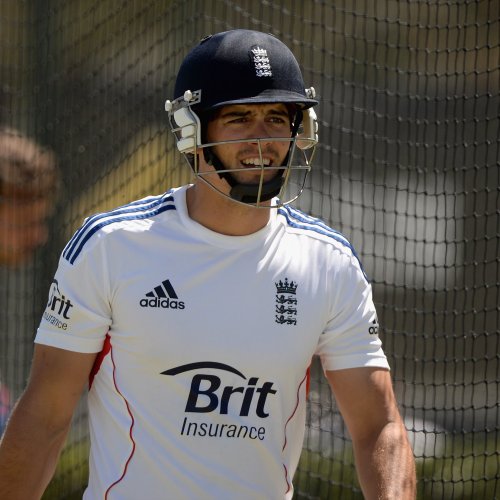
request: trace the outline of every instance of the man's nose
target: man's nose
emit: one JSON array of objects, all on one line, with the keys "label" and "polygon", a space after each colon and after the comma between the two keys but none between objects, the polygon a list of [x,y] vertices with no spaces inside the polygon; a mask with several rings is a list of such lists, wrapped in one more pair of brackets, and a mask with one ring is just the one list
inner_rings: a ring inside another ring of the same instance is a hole
[{"label": "man's nose", "polygon": [[262,144],[267,144],[271,143],[273,138],[268,125],[263,119],[262,121],[258,120],[253,123],[249,128],[248,133],[248,138],[252,139],[253,138],[260,139],[262,140],[253,142],[255,145],[259,142]]}]

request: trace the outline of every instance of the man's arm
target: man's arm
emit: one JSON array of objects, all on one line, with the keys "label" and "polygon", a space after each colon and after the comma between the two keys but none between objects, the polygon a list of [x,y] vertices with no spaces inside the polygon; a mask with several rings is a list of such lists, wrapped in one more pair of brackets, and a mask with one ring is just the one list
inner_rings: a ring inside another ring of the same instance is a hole
[{"label": "man's arm", "polygon": [[74,410],[93,365],[96,354],[83,354],[36,344],[29,383],[13,412],[0,445],[0,498],[6,500],[24,500],[39,499],[53,476],[59,455],[68,431]]},{"label": "man's arm", "polygon": [[366,499],[389,500],[409,500],[416,498],[416,479],[414,459],[405,428],[399,413],[393,391],[389,371],[379,368],[356,368],[332,371],[327,371],[326,375],[352,439],[359,481]]}]

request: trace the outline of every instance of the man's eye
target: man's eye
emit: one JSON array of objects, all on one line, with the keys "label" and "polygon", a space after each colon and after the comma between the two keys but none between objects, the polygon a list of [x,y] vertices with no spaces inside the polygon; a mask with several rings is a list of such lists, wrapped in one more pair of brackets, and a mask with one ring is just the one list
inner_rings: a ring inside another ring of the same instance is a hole
[{"label": "man's eye", "polygon": [[272,118],[269,120],[270,122],[275,124],[276,125],[287,125],[288,123],[285,119],[277,117],[273,118]]},{"label": "man's eye", "polygon": [[286,123],[285,119],[279,116],[274,116],[276,117],[270,117],[269,121],[273,123],[279,124],[283,124]]},{"label": "man's eye", "polygon": [[238,117],[240,118],[235,118],[228,121],[228,123],[244,123],[248,120],[247,119],[246,117]]}]

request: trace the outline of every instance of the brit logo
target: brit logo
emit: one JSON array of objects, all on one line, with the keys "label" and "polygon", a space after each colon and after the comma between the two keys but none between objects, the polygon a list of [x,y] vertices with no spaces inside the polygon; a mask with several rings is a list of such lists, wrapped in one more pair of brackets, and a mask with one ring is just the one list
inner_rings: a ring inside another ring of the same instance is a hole
[{"label": "brit logo", "polygon": [[159,285],[153,288],[153,290],[145,294],[146,298],[140,299],[140,306],[145,308],[149,307],[153,308],[176,309],[185,309],[185,303],[179,300],[178,296],[169,280],[165,280]]},{"label": "brit logo", "polygon": [[43,318],[48,322],[59,329],[66,330],[68,329],[68,322],[70,319],[70,314],[71,310],[74,306],[71,302],[60,290],[58,281],[54,279],[50,287],[49,298],[46,308],[43,314]]},{"label": "brit logo", "polygon": [[297,302],[296,293],[298,285],[294,281],[290,281],[286,278],[275,283],[276,289],[276,297],[275,310],[276,314],[275,319],[276,323],[280,324],[297,325]]},{"label": "brit logo", "polygon": [[272,77],[272,72],[270,62],[268,57],[267,50],[259,47],[255,45],[251,50],[252,55],[257,77]]},{"label": "brit logo", "polygon": [[223,363],[212,361],[202,361],[180,365],[161,372],[162,375],[173,376],[178,376],[190,382],[189,394],[186,394],[185,414],[180,429],[180,435],[189,438],[208,438],[265,440],[267,429],[265,425],[266,420],[270,415],[272,402],[277,392],[273,382],[255,376],[247,377],[235,367]]}]

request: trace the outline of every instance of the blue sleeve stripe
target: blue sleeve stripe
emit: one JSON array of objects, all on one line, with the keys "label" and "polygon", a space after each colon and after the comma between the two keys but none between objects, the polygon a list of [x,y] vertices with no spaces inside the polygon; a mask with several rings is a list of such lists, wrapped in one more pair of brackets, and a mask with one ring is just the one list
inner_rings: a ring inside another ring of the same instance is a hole
[{"label": "blue sleeve stripe", "polygon": [[307,224],[313,225],[323,229],[327,235],[330,235],[340,242],[344,242],[342,243],[353,250],[352,246],[344,235],[325,224],[322,220],[311,216],[306,214],[295,208],[291,207],[287,207],[290,214],[292,216],[302,223]]},{"label": "blue sleeve stripe", "polygon": [[84,223],[68,243],[63,252],[63,256],[66,257],[70,254],[79,241],[91,225],[96,221],[119,214],[136,212],[153,208],[164,200],[169,202],[173,199],[170,195],[164,199],[165,195],[160,196],[150,197],[140,200],[131,203],[117,208],[108,212],[96,214],[87,218]]},{"label": "blue sleeve stripe", "polygon": [[103,227],[113,223],[128,220],[134,220],[143,219],[157,215],[168,210],[175,209],[173,201],[173,196],[167,196],[163,195],[159,197],[152,197],[125,205],[109,212],[97,214],[88,218],[80,229],[79,229],[68,243],[63,251],[63,256],[69,263],[73,264],[84,246],[93,234]]},{"label": "blue sleeve stripe", "polygon": [[333,239],[349,249],[353,256],[355,257],[366,280],[369,281],[362,265],[361,261],[354,248],[346,238],[339,232],[329,227],[321,220],[308,215],[290,206],[287,206],[278,208],[278,213],[282,215],[286,220],[288,225],[294,228],[315,232]]}]

